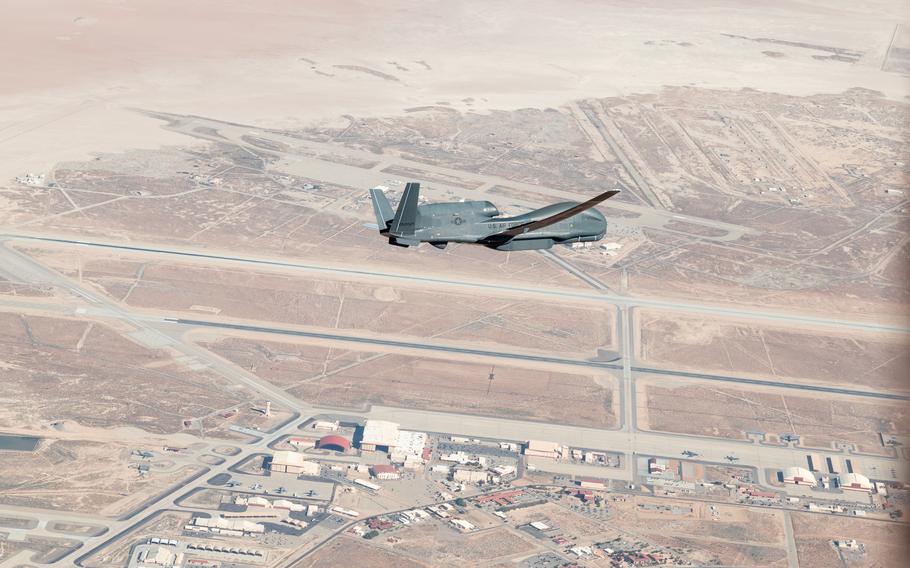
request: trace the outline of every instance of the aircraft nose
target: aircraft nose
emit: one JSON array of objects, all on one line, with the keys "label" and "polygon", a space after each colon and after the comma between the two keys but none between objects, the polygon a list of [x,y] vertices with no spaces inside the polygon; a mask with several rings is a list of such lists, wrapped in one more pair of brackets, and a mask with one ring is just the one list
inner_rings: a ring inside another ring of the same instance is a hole
[{"label": "aircraft nose", "polygon": [[607,223],[606,219],[602,213],[596,209],[590,209],[587,213],[591,230],[589,234],[593,235],[595,240],[600,240],[605,236],[607,229]]},{"label": "aircraft nose", "polygon": [[597,233],[605,233],[607,226],[607,222],[605,217],[600,211],[595,208],[591,208],[588,212],[591,218],[599,228]]}]

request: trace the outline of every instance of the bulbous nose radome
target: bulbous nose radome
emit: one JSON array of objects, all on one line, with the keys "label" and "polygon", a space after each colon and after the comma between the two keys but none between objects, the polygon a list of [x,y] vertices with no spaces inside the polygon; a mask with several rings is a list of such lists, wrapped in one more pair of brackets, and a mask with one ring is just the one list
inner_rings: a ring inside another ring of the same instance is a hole
[{"label": "bulbous nose radome", "polygon": [[607,222],[605,216],[600,211],[595,208],[592,208],[585,212],[586,217],[590,220],[591,225],[594,229],[592,232],[602,236],[605,234],[607,227]]}]

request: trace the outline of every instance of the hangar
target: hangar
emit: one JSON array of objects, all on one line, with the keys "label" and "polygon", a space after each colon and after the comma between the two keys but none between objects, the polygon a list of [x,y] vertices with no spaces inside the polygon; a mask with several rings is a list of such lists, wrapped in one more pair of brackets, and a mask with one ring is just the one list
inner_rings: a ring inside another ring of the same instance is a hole
[{"label": "hangar", "polygon": [[347,452],[350,448],[350,441],[342,436],[336,435],[327,435],[318,440],[317,448],[322,449],[339,452]]},{"label": "hangar", "polygon": [[813,486],[817,484],[817,481],[815,477],[811,472],[804,468],[798,467],[790,467],[784,471],[783,478],[783,482],[798,485],[806,485]]}]

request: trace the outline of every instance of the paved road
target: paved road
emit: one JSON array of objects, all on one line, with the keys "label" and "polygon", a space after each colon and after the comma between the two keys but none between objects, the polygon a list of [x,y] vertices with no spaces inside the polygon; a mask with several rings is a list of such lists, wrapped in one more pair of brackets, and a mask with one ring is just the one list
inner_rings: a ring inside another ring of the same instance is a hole
[{"label": "paved road", "polygon": [[[3,297],[0,302],[7,307],[44,308],[55,313],[82,314],[86,317],[116,318],[135,327],[135,336],[150,342],[169,345],[232,381],[244,384],[275,401],[280,401],[305,416],[333,413],[333,409],[313,407],[185,340],[183,336],[186,329],[224,327],[261,332],[300,335],[340,342],[370,342],[374,345],[517,359],[529,358],[540,362],[617,369],[622,365],[607,363],[463,348],[455,346],[333,334],[200,320],[169,319],[131,311],[48,269],[27,256],[0,246],[0,264],[7,273],[28,282],[53,285],[72,294],[72,302],[46,302]],[[677,456],[684,448],[698,452],[705,461],[722,463],[732,449],[740,459],[740,464],[755,467],[761,472],[766,468],[782,468],[805,463],[806,450],[787,447],[765,446],[750,442],[638,431],[614,431],[554,424],[375,406],[364,414],[371,418],[397,421],[405,428],[482,437],[497,437],[510,440],[545,439],[576,446],[620,452],[626,455],[625,469],[615,473],[618,478],[630,478],[635,455]],[[280,437],[295,430],[299,419],[276,432],[244,446],[241,452],[183,487],[175,487],[172,493],[150,506],[134,519],[122,521],[82,515],[77,516],[108,527],[110,531],[104,536],[86,538],[81,554],[95,550],[114,536],[155,512],[174,507],[174,497],[206,484],[206,480],[238,463]],[[863,471],[876,479],[889,480],[906,479],[905,463],[892,458],[859,456]],[[632,366],[630,372],[660,374],[783,386],[774,382],[680,372]],[[27,508],[21,512],[44,520],[75,519],[77,515]],[[810,385],[793,385],[798,388],[836,392],[844,390]],[[442,284],[499,287],[488,283],[462,283],[440,280]],[[899,396],[846,390],[842,393],[863,396]],[[846,454],[812,450],[823,457]],[[72,559],[62,559],[54,565],[71,566]],[[338,272],[342,269],[311,267],[315,270]],[[379,275],[388,278],[409,278],[405,275]],[[363,270],[362,275],[374,278],[376,274]],[[198,253],[171,253],[206,257]],[[239,262],[263,262],[241,258]],[[116,248],[127,248],[114,245],[95,245]],[[528,293],[540,293],[532,289],[522,289]],[[225,258],[233,263],[239,259]],[[640,304],[624,303],[628,307]]]},{"label": "paved road", "polygon": [[596,289],[608,292],[613,292],[608,286],[601,281],[591,276],[550,250],[540,250],[540,254],[552,262],[578,278],[592,287]]},{"label": "paved road", "polygon": [[791,512],[789,511],[783,511],[784,520],[785,536],[787,546],[788,564],[789,568],[799,568],[798,555],[793,530]]},{"label": "paved road", "polygon": [[[183,326],[216,328],[250,332],[303,337],[342,343],[353,343],[370,346],[388,347],[423,351],[477,356],[599,369],[623,370],[624,364],[501,351],[497,351],[455,346],[437,342],[418,342],[365,336],[349,335],[284,328],[206,320],[165,317],[162,321],[175,323]],[[800,390],[892,400],[910,400],[910,396],[877,391],[858,390],[826,386],[757,379],[647,367],[631,366],[630,371],[654,375],[661,375]]]},{"label": "paved road", "polygon": [[267,258],[203,252],[198,249],[175,247],[150,247],[126,245],[108,242],[45,237],[25,234],[2,234],[0,240],[28,240],[132,252],[142,254],[156,254],[212,261],[246,264],[258,266],[298,270],[306,272],[409,283],[416,283],[477,289],[509,294],[519,294],[531,297],[558,298],[568,300],[601,302],[622,306],[649,308],[675,312],[686,312],[724,317],[763,320],[772,322],[850,330],[893,333],[910,333],[910,327],[902,325],[876,322],[871,320],[854,320],[819,316],[791,311],[785,312],[733,306],[702,304],[671,299],[623,295],[605,292],[597,294],[557,288],[529,287],[499,283],[494,281],[453,279],[364,269],[347,268],[310,262],[292,262]]}]

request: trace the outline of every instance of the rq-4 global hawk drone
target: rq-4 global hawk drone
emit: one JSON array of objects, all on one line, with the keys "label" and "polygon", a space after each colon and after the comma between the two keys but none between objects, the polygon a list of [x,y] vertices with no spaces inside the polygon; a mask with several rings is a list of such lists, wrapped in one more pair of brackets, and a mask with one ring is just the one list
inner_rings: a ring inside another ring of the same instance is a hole
[{"label": "rq-4 global hawk drone", "polygon": [[390,244],[403,247],[416,246],[425,241],[440,249],[445,248],[449,242],[478,244],[498,250],[509,251],[547,249],[558,243],[598,241],[604,237],[607,227],[606,219],[594,206],[617,194],[618,190],[607,191],[585,202],[565,202],[553,204],[518,216],[502,217],[497,207],[488,201],[472,201],[418,205],[420,183],[407,183],[396,212],[394,212],[382,189],[370,189],[372,202],[380,234],[387,237]]}]

